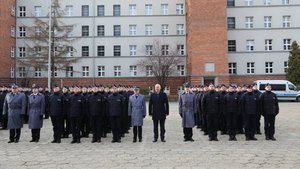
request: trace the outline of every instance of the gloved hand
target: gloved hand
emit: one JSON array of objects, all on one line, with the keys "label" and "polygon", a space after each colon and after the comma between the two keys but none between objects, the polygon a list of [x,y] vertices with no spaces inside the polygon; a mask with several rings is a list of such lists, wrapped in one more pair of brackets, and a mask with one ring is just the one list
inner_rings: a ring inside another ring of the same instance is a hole
[{"label": "gloved hand", "polygon": [[145,115],[143,115],[143,118],[145,118]]},{"label": "gloved hand", "polygon": [[44,119],[43,118],[43,115],[40,115],[40,120]]},{"label": "gloved hand", "polygon": [[181,118],[182,118],[182,114],[180,113]]}]

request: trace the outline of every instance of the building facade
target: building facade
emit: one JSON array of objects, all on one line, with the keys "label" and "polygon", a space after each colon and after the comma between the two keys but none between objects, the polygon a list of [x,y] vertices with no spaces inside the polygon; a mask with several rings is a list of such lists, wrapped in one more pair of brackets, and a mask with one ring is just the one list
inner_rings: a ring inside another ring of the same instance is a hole
[{"label": "building facade", "polygon": [[14,79],[15,75],[15,54],[16,38],[15,40],[16,35],[15,31],[16,23],[15,14],[16,1],[14,0],[10,0],[6,1],[0,1],[0,54],[0,77],[2,82],[6,82],[7,83]]}]

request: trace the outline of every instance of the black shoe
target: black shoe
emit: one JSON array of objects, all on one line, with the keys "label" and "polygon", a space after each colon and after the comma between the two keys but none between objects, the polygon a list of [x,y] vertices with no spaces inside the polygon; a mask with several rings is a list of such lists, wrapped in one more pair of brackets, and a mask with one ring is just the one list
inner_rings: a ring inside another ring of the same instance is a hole
[{"label": "black shoe", "polygon": [[250,138],[248,137],[246,137],[246,141],[250,141]]},{"label": "black shoe", "polygon": [[252,136],[251,140],[256,141],[257,141],[257,138],[253,137]]},{"label": "black shoe", "polygon": [[260,135],[263,134],[259,131],[257,131],[256,134]]},{"label": "black shoe", "polygon": [[94,139],[90,142],[93,143],[98,142],[96,141],[98,140]]},{"label": "black shoe", "polygon": [[194,142],[194,139],[192,138],[190,138],[189,141]]},{"label": "black shoe", "polygon": [[272,137],[269,138],[273,141],[276,141],[276,138],[272,136]]},{"label": "black shoe", "polygon": [[184,139],[184,143],[185,142],[189,141],[189,139]]},{"label": "black shoe", "polygon": [[133,143],[137,142],[137,139],[133,139]]},{"label": "black shoe", "polygon": [[155,139],[154,138],[153,143],[157,142],[157,139]]},{"label": "black shoe", "polygon": [[50,143],[57,143],[57,140],[54,140]]},{"label": "black shoe", "polygon": [[77,142],[78,141],[74,140],[70,143],[73,144]]},{"label": "black shoe", "polygon": [[213,139],[211,138],[209,138],[209,141],[213,141]]},{"label": "black shoe", "polygon": [[87,134],[86,133],[85,138],[89,138],[89,134]]},{"label": "black shoe", "polygon": [[13,143],[14,141],[15,140],[12,140],[8,141],[8,143]]},{"label": "black shoe", "polygon": [[221,135],[223,135],[228,134],[224,131],[221,131]]},{"label": "black shoe", "polygon": [[125,134],[121,134],[121,137],[125,137]]},{"label": "black shoe", "polygon": [[121,143],[121,142],[120,138],[118,141],[117,139],[117,143]]},{"label": "black shoe", "polygon": [[214,141],[219,141],[218,138],[214,138]]},{"label": "black shoe", "polygon": [[208,135],[208,132],[204,132],[203,136],[204,135]]},{"label": "black shoe", "polygon": [[161,142],[166,142],[166,140],[165,139],[161,139]]},{"label": "black shoe", "polygon": [[33,139],[28,142],[35,142],[37,141]]},{"label": "black shoe", "polygon": [[19,141],[20,140],[15,140],[15,143],[18,143]]},{"label": "black shoe", "polygon": [[266,140],[270,140],[270,137],[266,136],[265,138]]},{"label": "black shoe", "polygon": [[81,141],[79,140],[77,140],[77,143],[81,143]]},{"label": "black shoe", "polygon": [[139,142],[142,142],[142,139],[139,139]]},{"label": "black shoe", "polygon": [[60,138],[59,141],[58,139],[56,143],[61,143],[61,142]]},{"label": "black shoe", "polygon": [[101,139],[100,139],[96,141],[99,143],[101,143]]},{"label": "black shoe", "polygon": [[115,143],[117,141],[113,140],[112,139],[111,143]]},{"label": "black shoe", "polygon": [[233,141],[237,141],[236,137],[233,137],[232,139]]}]

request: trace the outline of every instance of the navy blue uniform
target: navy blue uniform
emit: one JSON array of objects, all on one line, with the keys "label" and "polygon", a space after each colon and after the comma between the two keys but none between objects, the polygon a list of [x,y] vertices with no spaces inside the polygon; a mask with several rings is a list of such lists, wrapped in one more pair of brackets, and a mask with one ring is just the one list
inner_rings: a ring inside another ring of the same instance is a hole
[{"label": "navy blue uniform", "polygon": [[72,143],[76,143],[74,142],[80,143],[80,126],[81,122],[80,117],[82,116],[83,108],[83,103],[84,99],[82,95],[78,93],[74,93],[76,94],[71,95],[70,100],[70,119],[72,131],[72,135],[73,139]]},{"label": "navy blue uniform", "polygon": [[49,115],[50,115],[54,133],[53,138],[54,138],[53,143],[58,142],[56,143],[60,143],[63,129],[63,96],[61,93],[57,92],[54,93],[49,96],[49,106],[48,111],[49,109]]}]

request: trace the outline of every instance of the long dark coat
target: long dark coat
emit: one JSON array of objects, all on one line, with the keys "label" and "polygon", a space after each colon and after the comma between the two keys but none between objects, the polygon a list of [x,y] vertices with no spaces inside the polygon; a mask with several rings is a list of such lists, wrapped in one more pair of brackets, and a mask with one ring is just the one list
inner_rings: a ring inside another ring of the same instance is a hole
[{"label": "long dark coat", "polygon": [[5,98],[3,109],[3,113],[6,114],[7,114],[8,120],[7,128],[10,129],[15,129],[22,128],[23,126],[23,121],[21,117],[21,116],[25,114],[26,106],[26,97],[24,93],[17,92],[14,96],[13,93],[8,93]]},{"label": "long dark coat", "polygon": [[166,119],[166,116],[169,115],[169,105],[168,98],[166,94],[167,93],[160,92],[159,94],[155,93],[152,93],[150,97],[149,104],[149,115],[153,117],[151,118],[154,120],[162,120]]},{"label": "long dark coat", "polygon": [[28,108],[29,122],[28,120],[29,129],[38,129],[42,128],[43,124],[43,116],[45,113],[45,96],[42,94],[40,93],[35,94],[31,94],[29,97],[28,104]]},{"label": "long dark coat", "polygon": [[196,100],[195,95],[195,94],[191,92],[189,93],[185,93],[185,92],[181,94],[179,100],[179,112],[182,118],[182,127],[185,128],[193,128],[195,125],[195,116],[197,108]]},{"label": "long dark coat", "polygon": [[139,94],[136,98],[136,95],[132,95],[129,97],[128,110],[128,115],[131,116],[131,122],[132,126],[142,126],[143,124],[143,119],[146,115],[146,106],[145,99],[144,95]]}]

